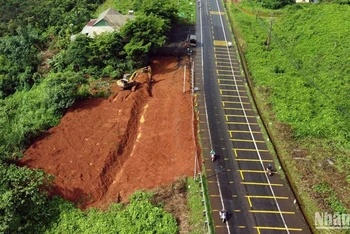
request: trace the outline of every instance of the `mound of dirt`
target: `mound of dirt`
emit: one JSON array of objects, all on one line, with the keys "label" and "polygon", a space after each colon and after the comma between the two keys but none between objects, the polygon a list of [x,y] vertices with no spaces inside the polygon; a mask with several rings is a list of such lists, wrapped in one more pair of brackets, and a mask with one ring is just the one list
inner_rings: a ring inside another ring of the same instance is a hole
[{"label": "mound of dirt", "polygon": [[29,147],[19,164],[34,168],[39,168],[55,176],[53,193],[73,202],[83,208],[92,207],[104,207],[112,202],[127,201],[128,196],[137,190],[153,188],[171,183],[180,177],[193,175],[195,147],[192,129],[192,108],[189,81],[189,68],[186,74],[186,92],[183,94],[184,68],[186,61],[179,62],[174,58],[167,57],[152,61],[152,72],[154,83],[148,84],[146,74],[140,74],[137,80],[141,83],[135,93],[128,90],[121,91],[115,85],[113,95],[108,99],[92,99],[77,103],[66,112],[59,125],[51,129]]}]

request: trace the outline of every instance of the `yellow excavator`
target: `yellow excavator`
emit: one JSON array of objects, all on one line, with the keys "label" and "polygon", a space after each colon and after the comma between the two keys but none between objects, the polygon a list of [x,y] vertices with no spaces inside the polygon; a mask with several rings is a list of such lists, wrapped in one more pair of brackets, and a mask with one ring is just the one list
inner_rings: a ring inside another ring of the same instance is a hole
[{"label": "yellow excavator", "polygon": [[148,82],[151,83],[153,82],[152,77],[151,67],[149,66],[138,69],[139,70],[134,71],[131,75],[129,74],[124,74],[123,78],[119,80],[117,80],[117,85],[124,90],[126,89],[130,89],[130,87],[132,91],[135,91],[137,87],[138,83],[136,80],[137,80],[137,75],[138,77],[139,73],[148,73]]}]

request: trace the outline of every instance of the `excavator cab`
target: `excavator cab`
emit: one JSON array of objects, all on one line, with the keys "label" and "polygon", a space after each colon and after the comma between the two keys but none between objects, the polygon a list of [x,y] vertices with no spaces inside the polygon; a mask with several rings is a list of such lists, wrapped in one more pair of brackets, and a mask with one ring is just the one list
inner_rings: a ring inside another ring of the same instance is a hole
[{"label": "excavator cab", "polygon": [[138,82],[136,80],[139,73],[148,73],[149,81],[151,84],[152,80],[151,67],[149,66],[138,69],[139,70],[134,71],[131,75],[129,74],[124,74],[123,78],[117,81],[117,85],[124,90],[126,89],[130,89],[130,87],[132,91],[135,91],[137,87]]}]

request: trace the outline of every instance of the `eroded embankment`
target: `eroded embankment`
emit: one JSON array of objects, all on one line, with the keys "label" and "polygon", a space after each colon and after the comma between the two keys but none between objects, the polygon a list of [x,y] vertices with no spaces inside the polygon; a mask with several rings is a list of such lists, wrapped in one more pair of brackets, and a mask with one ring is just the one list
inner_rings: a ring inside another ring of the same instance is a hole
[{"label": "eroded embankment", "polygon": [[109,99],[93,99],[75,104],[65,115],[62,119],[59,125],[51,129],[33,144],[28,149],[19,164],[34,168],[39,168],[55,176],[55,184],[53,188],[53,194],[59,195],[84,207],[98,200],[104,195],[115,176],[122,167],[132,149],[132,145],[136,138],[137,126],[143,106],[149,96],[149,88],[147,82],[134,92],[128,90],[122,91],[116,90],[116,93]]},{"label": "eroded embankment", "polygon": [[131,194],[137,190],[150,189],[170,184],[180,177],[193,175],[196,148],[194,143],[191,94],[190,90],[190,69],[184,67],[189,61],[168,57],[163,57],[152,62],[152,73],[154,82],[151,87],[147,83],[148,76],[144,73],[139,73],[138,80],[143,84],[134,92],[117,90],[109,99],[93,99],[75,104],[65,115],[58,126],[51,129],[27,149],[20,164],[35,168],[39,168],[55,176],[55,184],[53,194],[57,194],[66,199],[74,202],[83,208],[94,207],[107,208],[111,202],[126,201]]}]

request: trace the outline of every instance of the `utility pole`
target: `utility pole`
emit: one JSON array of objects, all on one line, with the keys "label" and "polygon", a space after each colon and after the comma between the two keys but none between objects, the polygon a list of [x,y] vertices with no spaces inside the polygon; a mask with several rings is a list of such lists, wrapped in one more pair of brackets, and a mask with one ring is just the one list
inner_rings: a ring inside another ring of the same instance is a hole
[{"label": "utility pole", "polygon": [[273,21],[272,16],[273,18],[273,13],[271,13],[270,25],[269,30],[268,37],[266,43],[267,47],[267,51],[269,51],[271,40],[272,27]]}]

